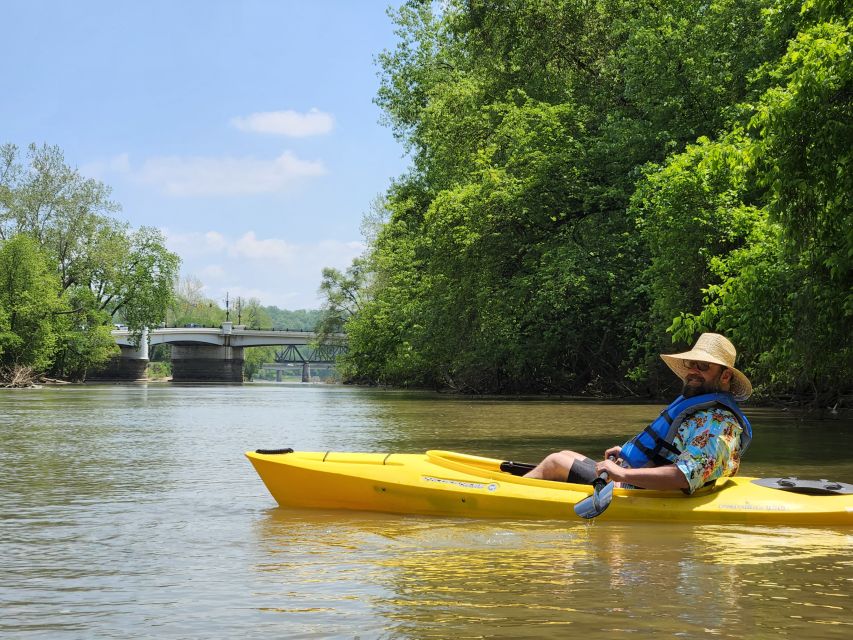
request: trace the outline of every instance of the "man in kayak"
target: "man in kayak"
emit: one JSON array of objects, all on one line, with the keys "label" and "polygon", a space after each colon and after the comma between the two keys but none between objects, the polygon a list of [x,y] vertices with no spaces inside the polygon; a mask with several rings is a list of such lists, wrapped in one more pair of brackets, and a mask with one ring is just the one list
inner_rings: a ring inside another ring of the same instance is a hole
[{"label": "man in kayak", "polygon": [[609,478],[627,487],[663,490],[681,489],[691,493],[716,478],[736,475],[742,454],[748,446],[752,436],[751,426],[736,403],[748,398],[752,391],[751,383],[745,375],[734,367],[736,351],[731,342],[722,335],[704,332],[689,352],[660,356],[683,382],[682,394],[671,404],[642,432],[621,446],[613,446],[605,451],[604,460],[598,463],[575,451],[563,451],[551,454],[524,477],[579,483],[591,483],[603,472],[607,472]]}]

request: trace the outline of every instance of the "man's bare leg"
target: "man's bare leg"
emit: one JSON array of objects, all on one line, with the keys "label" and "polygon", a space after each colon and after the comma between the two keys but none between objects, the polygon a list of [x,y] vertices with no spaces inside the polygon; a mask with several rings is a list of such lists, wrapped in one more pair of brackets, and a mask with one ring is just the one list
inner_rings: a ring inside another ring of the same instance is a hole
[{"label": "man's bare leg", "polygon": [[569,471],[576,460],[581,460],[586,459],[585,455],[575,452],[567,450],[550,454],[532,470],[523,477],[559,481],[565,482],[568,478]]}]

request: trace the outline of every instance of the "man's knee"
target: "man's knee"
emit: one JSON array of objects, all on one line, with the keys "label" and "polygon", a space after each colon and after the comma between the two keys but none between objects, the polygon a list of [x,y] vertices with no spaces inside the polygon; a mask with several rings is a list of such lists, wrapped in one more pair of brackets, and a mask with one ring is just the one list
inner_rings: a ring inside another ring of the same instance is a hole
[{"label": "man's knee", "polygon": [[584,458],[584,456],[572,451],[564,450],[566,451],[556,452],[548,455],[543,461],[549,479],[561,480],[565,480],[569,471],[576,460]]},{"label": "man's knee", "polygon": [[575,460],[583,459],[585,456],[570,450],[559,451],[548,456],[553,462],[567,469],[571,467]]}]

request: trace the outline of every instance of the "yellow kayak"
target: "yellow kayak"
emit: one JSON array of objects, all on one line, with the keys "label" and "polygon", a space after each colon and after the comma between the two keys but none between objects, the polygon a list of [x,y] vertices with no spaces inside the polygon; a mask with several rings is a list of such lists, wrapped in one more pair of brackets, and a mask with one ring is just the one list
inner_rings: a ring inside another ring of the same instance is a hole
[{"label": "yellow kayak", "polygon": [[[246,453],[267,488],[281,507],[365,510],[394,513],[485,518],[579,520],[572,506],[591,495],[594,487],[587,485],[529,479],[514,475],[512,467],[515,463],[435,449],[422,454],[321,452],[297,452],[287,449]],[[853,525],[853,486],[848,484],[786,479],[764,479],[737,477],[723,479],[688,496],[682,492],[615,488],[610,506],[599,519],[806,525]]]}]

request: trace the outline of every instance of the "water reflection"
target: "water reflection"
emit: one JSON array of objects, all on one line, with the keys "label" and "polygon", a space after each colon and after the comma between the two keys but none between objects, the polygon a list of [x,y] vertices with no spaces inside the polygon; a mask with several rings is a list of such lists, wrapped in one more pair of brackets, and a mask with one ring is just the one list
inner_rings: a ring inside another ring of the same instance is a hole
[{"label": "water reflection", "polygon": [[[550,637],[563,626],[581,634],[617,632],[743,636],[744,618],[770,633],[781,626],[779,603],[784,603],[785,629],[800,628],[810,637],[822,637],[815,624],[853,625],[849,601],[851,536],[843,531],[726,526],[681,526],[584,524],[473,521],[274,509],[256,523],[257,542],[269,560],[256,566],[268,584],[277,584],[280,592],[267,591],[266,597],[289,604],[272,608],[282,613],[316,614],[319,609],[352,622],[378,615],[385,621],[372,631],[404,637],[481,637],[498,628],[501,636]],[[816,590],[807,573],[816,571],[835,577]],[[313,596],[299,601],[311,583]]]},{"label": "water reflection", "polygon": [[707,562],[741,565],[755,565],[793,561],[832,556],[843,550],[850,550],[853,545],[853,534],[844,530],[824,529],[820,528],[748,527],[706,525],[695,529],[698,547],[704,549],[703,560]]}]

